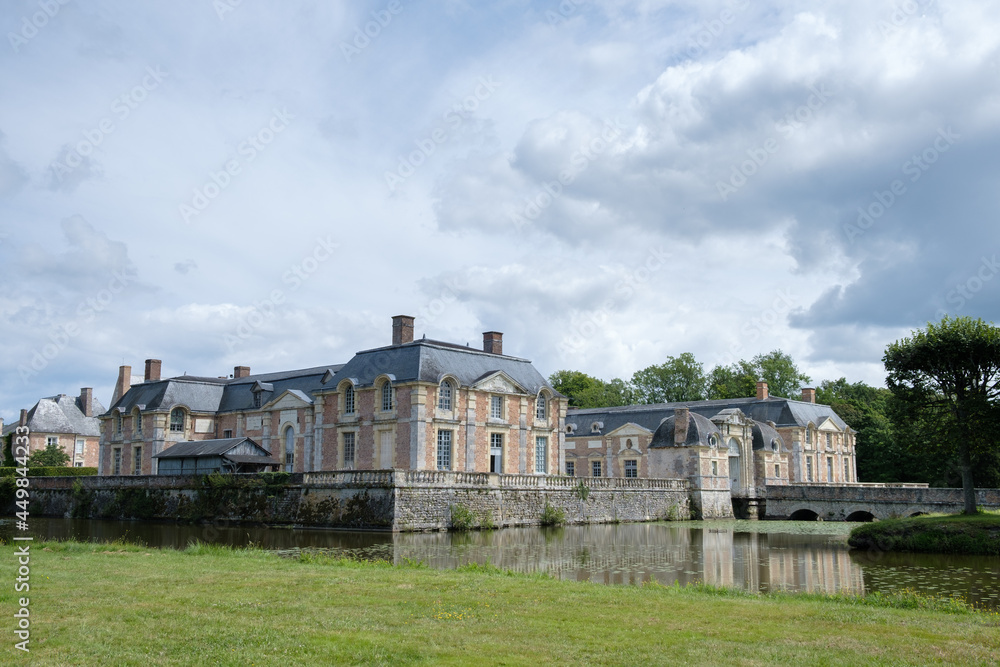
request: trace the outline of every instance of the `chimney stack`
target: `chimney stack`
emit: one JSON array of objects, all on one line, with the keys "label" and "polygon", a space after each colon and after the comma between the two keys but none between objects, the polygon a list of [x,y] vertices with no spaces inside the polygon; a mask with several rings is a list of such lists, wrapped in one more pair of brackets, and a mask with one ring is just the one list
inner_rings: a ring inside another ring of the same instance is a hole
[{"label": "chimney stack", "polygon": [[414,317],[405,315],[397,315],[392,318],[392,345],[396,346],[412,342],[414,333]]},{"label": "chimney stack", "polygon": [[675,408],[675,444],[682,445],[686,442],[688,434],[689,420],[689,408],[685,407]]},{"label": "chimney stack", "polygon": [[816,390],[813,388],[802,388],[801,395],[801,400],[805,402],[814,403],[816,402]]},{"label": "chimney stack", "polygon": [[93,388],[81,388],[80,398],[81,410],[85,417],[93,417]]},{"label": "chimney stack", "polygon": [[235,366],[234,369],[233,378],[236,379],[248,377],[250,374],[250,367],[246,366]]},{"label": "chimney stack", "polygon": [[757,400],[763,401],[768,399],[768,387],[767,382],[763,381],[758,381],[756,384],[756,396]]},{"label": "chimney stack", "polygon": [[21,409],[20,411],[19,426],[24,427],[27,425],[27,417],[28,409]]},{"label": "chimney stack", "polygon": [[115,388],[111,403],[112,407],[130,388],[131,384],[131,366],[125,365],[120,366],[118,379]]},{"label": "chimney stack", "polygon": [[501,355],[503,354],[502,347],[502,340],[503,334],[500,332],[490,331],[483,333],[483,349],[486,353]]},{"label": "chimney stack", "polygon": [[159,381],[161,376],[161,367],[162,363],[161,360],[155,359],[147,359],[145,362],[144,382]]}]

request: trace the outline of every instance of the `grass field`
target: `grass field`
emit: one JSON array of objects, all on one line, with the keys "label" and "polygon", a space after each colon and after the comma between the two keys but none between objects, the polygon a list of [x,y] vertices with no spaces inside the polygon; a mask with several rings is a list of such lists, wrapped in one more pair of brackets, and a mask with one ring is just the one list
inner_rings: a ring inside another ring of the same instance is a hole
[{"label": "grass field", "polygon": [[901,519],[888,519],[863,525],[852,530],[848,542],[853,548],[883,551],[1000,556],[1000,514],[991,512],[969,515],[930,515]]},{"label": "grass field", "polygon": [[7,583],[0,588],[7,643],[0,664],[113,665],[192,664],[202,665],[403,664],[694,664],[719,665],[996,664],[1000,659],[1000,618],[953,602],[934,601],[914,595],[831,598],[815,595],[783,594],[764,596],[702,588],[630,587],[559,581],[540,576],[504,573],[489,567],[467,567],[458,571],[437,571],[421,567],[337,561],[322,557],[284,559],[263,551],[194,546],[184,551],[156,550],[124,544],[37,543],[31,547],[31,654],[13,649],[13,610],[20,594],[13,593],[16,564],[10,545],[3,547]]}]

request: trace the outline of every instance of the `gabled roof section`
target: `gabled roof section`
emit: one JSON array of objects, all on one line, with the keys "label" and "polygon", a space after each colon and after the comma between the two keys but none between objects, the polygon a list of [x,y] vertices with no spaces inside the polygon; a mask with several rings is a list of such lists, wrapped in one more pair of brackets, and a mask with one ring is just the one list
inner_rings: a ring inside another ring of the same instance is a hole
[{"label": "gabled roof section", "polygon": [[655,432],[632,422],[628,422],[611,431],[607,432],[606,436],[621,436],[637,434],[651,435]]},{"label": "gabled roof section", "polygon": [[271,456],[269,452],[251,439],[246,437],[180,442],[153,456],[153,458],[192,458],[212,456],[223,456],[236,448],[247,449],[241,446],[245,443],[254,452],[263,457]]},{"label": "gabled roof section", "polygon": [[[92,409],[95,417],[86,417],[83,413],[78,397],[63,394],[56,396],[43,398],[27,413],[27,425],[31,432],[75,434],[89,436],[100,436],[100,419],[96,416],[105,411],[103,405],[94,397]],[[6,432],[18,426],[18,421],[4,427]]]},{"label": "gabled roof section", "polygon": [[487,373],[473,382],[471,386],[475,388],[496,393],[529,393],[525,388],[521,386],[505,372],[499,370]]}]

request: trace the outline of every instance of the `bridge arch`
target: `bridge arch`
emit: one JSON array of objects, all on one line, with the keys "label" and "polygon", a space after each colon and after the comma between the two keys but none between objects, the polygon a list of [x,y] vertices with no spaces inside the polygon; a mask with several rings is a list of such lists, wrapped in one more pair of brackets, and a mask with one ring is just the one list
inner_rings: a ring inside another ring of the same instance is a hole
[{"label": "bridge arch", "polygon": [[800,508],[790,513],[789,519],[795,521],[817,521],[820,515],[814,510],[807,508]]},{"label": "bridge arch", "polygon": [[844,521],[851,522],[871,522],[876,520],[876,516],[871,512],[866,510],[857,510],[847,515]]}]

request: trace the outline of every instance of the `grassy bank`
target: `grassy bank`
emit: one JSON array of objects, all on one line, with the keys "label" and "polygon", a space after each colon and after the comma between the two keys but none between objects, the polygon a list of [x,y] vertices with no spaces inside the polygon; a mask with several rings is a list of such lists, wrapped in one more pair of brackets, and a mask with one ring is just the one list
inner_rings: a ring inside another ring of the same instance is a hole
[{"label": "grassy bank", "polygon": [[[32,546],[31,581],[32,653],[27,657],[14,650],[10,630],[5,630],[4,662],[23,664],[200,664],[251,665],[326,664],[821,664],[991,664],[1000,658],[1000,618],[951,602],[936,602],[916,596],[829,599],[818,595],[759,596],[704,588],[630,587],[559,581],[540,576],[510,575],[489,567],[468,567],[458,571],[437,571],[415,566],[344,562],[322,557],[284,559],[262,551],[196,547],[183,551],[157,551],[131,545],[49,543]],[[3,570],[9,583],[15,579],[12,548],[6,546]],[[0,588],[3,610],[15,609],[11,584]],[[3,613],[9,628],[13,613]]]},{"label": "grassy bank", "polygon": [[863,525],[852,530],[848,542],[851,547],[866,550],[979,555],[995,556],[1000,555],[1000,513],[982,513],[974,515],[932,515],[902,519],[889,519]]}]

